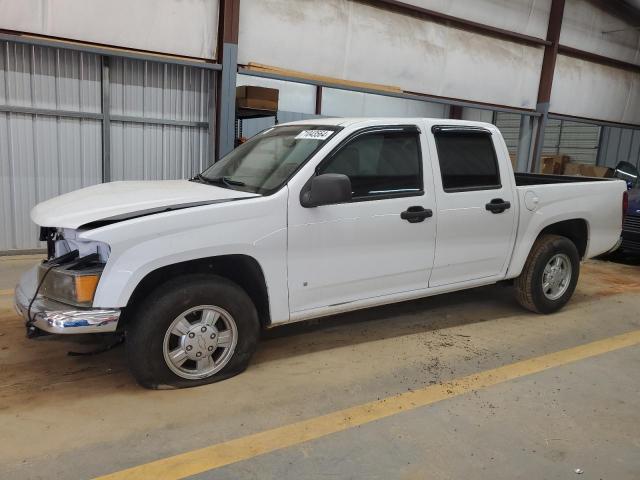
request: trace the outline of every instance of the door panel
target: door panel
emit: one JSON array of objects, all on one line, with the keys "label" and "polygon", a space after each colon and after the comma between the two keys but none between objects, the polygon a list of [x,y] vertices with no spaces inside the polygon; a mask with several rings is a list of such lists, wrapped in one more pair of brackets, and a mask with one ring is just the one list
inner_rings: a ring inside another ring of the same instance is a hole
[{"label": "door panel", "polygon": [[[458,132],[451,131],[443,133],[435,132],[435,147],[438,154],[438,162],[434,162],[434,175],[437,179],[438,231],[434,264],[429,286],[434,287],[499,275],[503,273],[512,249],[515,234],[517,209],[514,204],[514,191],[509,171],[500,171],[491,134],[487,131]],[[500,208],[495,208],[496,204],[502,204]]]},{"label": "door panel", "polygon": [[[291,190],[289,198],[288,255],[288,271],[291,312],[295,312],[412,290],[427,288],[435,248],[435,219],[424,213],[416,215],[417,207],[435,210],[430,171],[427,184],[429,191],[425,192],[421,153],[421,138],[415,125],[411,132],[399,132],[397,127],[390,133],[379,127],[373,132],[362,132],[337,147],[317,169],[316,173],[339,173],[351,177],[354,200],[347,203],[309,208],[301,207],[299,199],[300,191]],[[409,210],[414,213],[402,215],[407,219],[400,218],[402,213]]]},{"label": "door panel", "polygon": [[297,311],[423,288],[427,287],[428,275],[433,259],[435,223],[427,219],[416,224],[400,219],[400,213],[415,205],[427,205],[426,196],[324,206],[310,209],[297,208],[292,204],[289,228],[289,282],[291,310]]}]

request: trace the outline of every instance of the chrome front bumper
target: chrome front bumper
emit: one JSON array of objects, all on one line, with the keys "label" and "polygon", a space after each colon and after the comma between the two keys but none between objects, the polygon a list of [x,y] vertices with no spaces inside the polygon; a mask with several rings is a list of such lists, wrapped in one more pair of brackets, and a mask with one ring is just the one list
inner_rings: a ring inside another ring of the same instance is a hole
[{"label": "chrome front bumper", "polygon": [[[116,330],[119,318],[121,313],[120,309],[97,309],[91,308],[83,309],[55,301],[38,295],[34,301],[30,313],[32,326],[49,333],[60,334],[72,334],[112,332]],[[15,306],[18,313],[28,322],[28,309],[30,301],[37,287],[37,266],[24,274],[15,289]]]}]

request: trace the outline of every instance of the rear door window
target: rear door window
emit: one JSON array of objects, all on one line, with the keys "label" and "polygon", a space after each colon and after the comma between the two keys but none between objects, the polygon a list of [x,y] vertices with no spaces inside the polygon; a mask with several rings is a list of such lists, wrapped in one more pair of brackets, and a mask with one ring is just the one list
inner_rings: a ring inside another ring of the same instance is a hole
[{"label": "rear door window", "polygon": [[434,133],[437,149],[443,187],[445,192],[452,192],[495,189],[501,188],[499,169],[491,134],[484,131],[466,131],[462,130],[446,131],[436,131]]}]

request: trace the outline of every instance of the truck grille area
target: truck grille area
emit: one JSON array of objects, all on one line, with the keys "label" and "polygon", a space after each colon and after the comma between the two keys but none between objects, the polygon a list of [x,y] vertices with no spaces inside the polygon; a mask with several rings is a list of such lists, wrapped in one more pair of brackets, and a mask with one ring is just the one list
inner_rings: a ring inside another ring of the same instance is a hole
[{"label": "truck grille area", "polygon": [[623,231],[637,232],[640,233],[640,216],[627,215],[624,220],[623,225]]}]

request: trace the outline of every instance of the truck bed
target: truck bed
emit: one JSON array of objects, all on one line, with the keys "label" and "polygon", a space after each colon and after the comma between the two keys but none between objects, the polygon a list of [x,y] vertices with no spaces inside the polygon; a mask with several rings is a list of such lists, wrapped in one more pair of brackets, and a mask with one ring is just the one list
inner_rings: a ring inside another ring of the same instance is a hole
[{"label": "truck bed", "polygon": [[515,173],[516,185],[519,186],[527,186],[551,184],[571,183],[582,182],[606,181],[615,180],[615,179],[596,177],[572,176],[545,174],[523,173]]}]

